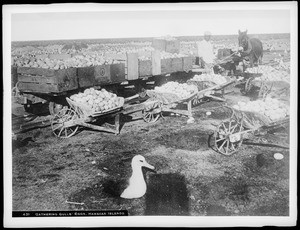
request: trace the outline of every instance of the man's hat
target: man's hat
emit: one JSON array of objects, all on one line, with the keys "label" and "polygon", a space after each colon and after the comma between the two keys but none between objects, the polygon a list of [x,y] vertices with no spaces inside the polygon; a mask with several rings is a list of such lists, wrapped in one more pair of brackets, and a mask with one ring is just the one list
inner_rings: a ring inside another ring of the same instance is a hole
[{"label": "man's hat", "polygon": [[204,34],[204,36],[211,36],[211,32],[209,31],[205,31]]}]

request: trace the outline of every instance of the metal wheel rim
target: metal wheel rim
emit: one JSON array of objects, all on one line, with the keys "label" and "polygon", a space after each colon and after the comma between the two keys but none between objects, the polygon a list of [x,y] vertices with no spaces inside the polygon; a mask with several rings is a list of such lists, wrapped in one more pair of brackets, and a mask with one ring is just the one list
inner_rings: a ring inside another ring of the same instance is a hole
[{"label": "metal wheel rim", "polygon": [[51,120],[51,127],[54,134],[56,136],[60,138],[68,138],[74,135],[77,131],[79,127],[80,126],[76,125],[73,127],[65,127],[64,124],[66,122],[77,119],[78,117],[77,113],[73,110],[72,109],[64,108],[54,115]]},{"label": "metal wheel rim", "polygon": [[229,156],[237,152],[240,147],[241,147],[243,139],[242,136],[239,141],[235,142],[230,142],[229,136],[230,134],[234,134],[242,131],[243,129],[242,124],[237,121],[233,119],[231,119],[228,121],[222,122],[218,127],[214,134],[215,140],[215,147],[219,153]]},{"label": "metal wheel rim", "polygon": [[150,111],[144,111],[143,109],[143,120],[148,123],[152,123],[156,122],[159,118],[160,117],[160,113],[156,113],[156,114]]},{"label": "metal wheel rim", "polygon": [[252,86],[251,83],[252,79],[250,78],[246,81],[245,86],[245,93],[249,93],[249,91],[250,91],[252,87],[250,86]]}]

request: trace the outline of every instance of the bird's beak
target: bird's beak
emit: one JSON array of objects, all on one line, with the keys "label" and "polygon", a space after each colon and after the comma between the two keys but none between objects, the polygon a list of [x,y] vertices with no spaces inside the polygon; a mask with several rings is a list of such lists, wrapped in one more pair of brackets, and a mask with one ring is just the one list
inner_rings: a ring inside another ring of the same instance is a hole
[{"label": "bird's beak", "polygon": [[155,167],[151,165],[146,162],[145,161],[143,166],[149,169],[151,169],[149,170],[153,172],[156,173],[155,168]]}]

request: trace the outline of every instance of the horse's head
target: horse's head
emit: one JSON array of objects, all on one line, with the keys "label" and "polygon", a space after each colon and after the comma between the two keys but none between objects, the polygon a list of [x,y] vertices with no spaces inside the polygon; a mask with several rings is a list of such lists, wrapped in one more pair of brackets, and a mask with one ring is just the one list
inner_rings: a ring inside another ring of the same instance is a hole
[{"label": "horse's head", "polygon": [[244,47],[244,48],[247,47],[248,41],[249,38],[247,34],[247,30],[243,32],[242,33],[239,29],[239,35],[238,39],[239,43],[239,46]]}]

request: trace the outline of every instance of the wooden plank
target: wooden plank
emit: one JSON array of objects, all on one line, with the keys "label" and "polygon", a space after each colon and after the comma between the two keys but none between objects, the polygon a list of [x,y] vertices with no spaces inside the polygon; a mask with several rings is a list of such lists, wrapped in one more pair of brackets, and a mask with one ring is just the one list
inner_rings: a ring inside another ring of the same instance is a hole
[{"label": "wooden plank", "polygon": [[111,64],[110,67],[110,79],[112,83],[120,83],[126,80],[125,77],[125,64],[123,63],[120,63],[116,64]]},{"label": "wooden plank", "polygon": [[17,66],[11,66],[11,87],[13,88],[17,82],[18,81]]},{"label": "wooden plank", "polygon": [[78,81],[77,72],[77,68],[70,68],[66,69],[58,70],[55,72],[58,80],[58,88],[59,92],[61,92],[76,89],[78,88]]},{"label": "wooden plank", "polygon": [[[26,74],[22,73],[18,74],[18,78],[19,82],[18,88],[23,92],[28,92],[49,93],[51,92],[56,93],[76,89],[78,88],[77,69],[73,68],[58,70],[52,70],[46,73],[54,74],[49,76],[41,74],[40,76],[36,76],[36,74],[31,75],[27,72],[34,72],[31,67],[29,70],[31,71],[22,71]],[[45,73],[43,68],[42,71],[41,72],[39,68],[36,72]],[[25,80],[24,82],[21,80]],[[21,85],[20,87],[20,83],[22,83]],[[25,67],[20,67],[23,68]]]},{"label": "wooden plank", "polygon": [[183,71],[183,59],[181,58],[172,58],[171,61],[171,72],[179,72]]},{"label": "wooden plank", "polygon": [[28,75],[19,75],[18,78],[19,81],[21,82],[38,83],[36,84],[41,83],[45,83],[58,84],[58,79],[54,76],[50,77],[44,76]]},{"label": "wooden plank", "polygon": [[55,70],[51,69],[38,68],[28,67],[18,67],[17,69],[17,73],[20,74],[37,75],[50,76],[54,76],[55,74]]},{"label": "wooden plank", "polygon": [[183,57],[183,71],[188,72],[193,69],[193,66],[195,61],[195,57],[190,56],[188,57]]},{"label": "wooden plank", "polygon": [[127,53],[127,80],[134,80],[138,79],[139,75],[139,67],[138,54],[136,53]]},{"label": "wooden plank", "polygon": [[77,67],[77,71],[78,83],[80,88],[85,87],[91,87],[95,85],[95,67],[79,67],[78,69]]},{"label": "wooden plank", "polygon": [[153,76],[160,75],[161,73],[161,56],[159,51],[153,51],[152,54],[152,74]]},{"label": "wooden plank", "polygon": [[139,60],[139,65],[138,63],[139,69],[139,77],[150,76],[152,75],[152,61],[150,60]]},{"label": "wooden plank", "polygon": [[172,73],[172,59],[170,58],[165,58],[167,59],[162,59],[161,62],[161,73],[164,74]]},{"label": "wooden plank", "polygon": [[20,91],[25,92],[29,92],[46,93],[50,93],[55,92],[53,93],[58,93],[60,92],[57,86],[57,85],[50,84],[44,83],[35,83],[23,82],[19,82],[18,87]]},{"label": "wooden plank", "polygon": [[100,65],[95,67],[95,85],[99,85],[107,83],[109,83],[111,80],[110,75],[111,77],[110,65]]}]

